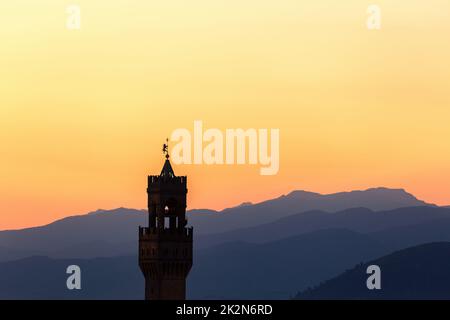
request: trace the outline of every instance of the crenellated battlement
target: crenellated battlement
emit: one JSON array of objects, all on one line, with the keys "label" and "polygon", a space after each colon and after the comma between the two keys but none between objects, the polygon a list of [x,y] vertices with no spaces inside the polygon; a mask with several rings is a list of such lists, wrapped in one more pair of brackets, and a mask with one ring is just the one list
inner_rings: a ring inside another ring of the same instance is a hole
[{"label": "crenellated battlement", "polygon": [[162,184],[186,185],[187,185],[187,176],[176,176],[172,177],[156,175],[151,175],[149,176],[148,177],[148,186],[153,186],[151,185],[159,186]]}]

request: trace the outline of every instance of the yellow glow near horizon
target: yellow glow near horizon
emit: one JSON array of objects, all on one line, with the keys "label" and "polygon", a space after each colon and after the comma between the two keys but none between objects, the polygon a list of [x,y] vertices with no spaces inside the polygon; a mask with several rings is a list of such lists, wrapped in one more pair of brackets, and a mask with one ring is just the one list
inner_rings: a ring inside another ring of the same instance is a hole
[{"label": "yellow glow near horizon", "polygon": [[[382,10],[382,29],[370,32],[365,26],[369,2],[358,0],[340,2],[333,0],[302,1],[296,0],[230,1],[198,0],[140,1],[136,0],[98,1],[18,0],[0,3],[0,140],[2,151],[0,159],[0,229],[39,225],[72,214],[121,206],[139,208],[146,207],[146,174],[158,174],[164,161],[159,147],[174,129],[182,128],[192,129],[194,120],[202,120],[206,128],[280,128],[280,172],[275,176],[259,176],[259,166],[193,165],[174,166],[175,173],[189,176],[189,207],[225,208],[246,201],[259,201],[298,189],[325,193],[380,186],[404,188],[420,198],[438,204],[450,204],[450,125],[450,41],[450,2],[442,0],[418,1],[377,1]],[[65,6],[77,3],[81,9],[81,30],[67,30]]]}]

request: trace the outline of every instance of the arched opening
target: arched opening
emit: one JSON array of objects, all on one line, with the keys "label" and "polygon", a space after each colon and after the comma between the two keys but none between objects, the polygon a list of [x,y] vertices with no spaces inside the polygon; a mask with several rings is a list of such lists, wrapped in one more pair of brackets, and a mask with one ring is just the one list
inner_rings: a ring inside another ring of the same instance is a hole
[{"label": "arched opening", "polygon": [[177,208],[177,201],[173,198],[169,198],[164,204],[164,228],[167,229],[167,228],[172,229],[176,229],[178,225]]}]

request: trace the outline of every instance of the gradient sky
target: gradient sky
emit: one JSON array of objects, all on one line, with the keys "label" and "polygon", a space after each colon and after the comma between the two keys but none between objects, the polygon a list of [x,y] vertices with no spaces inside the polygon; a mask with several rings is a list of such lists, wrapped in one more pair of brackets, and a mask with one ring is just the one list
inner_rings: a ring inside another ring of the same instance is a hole
[{"label": "gradient sky", "polygon": [[[248,201],[256,202],[298,189],[325,193],[380,186],[403,188],[422,199],[439,204],[450,204],[450,2],[446,0],[415,0],[377,1],[382,10],[382,30],[370,32],[366,27],[366,9],[373,1],[299,0],[191,0],[145,1],[131,0],[97,1],[17,0],[0,2],[0,229],[40,225],[65,216],[121,206],[137,208],[146,208],[146,174],[159,174],[163,161],[161,145],[175,128],[192,128],[194,120],[202,120],[205,128],[280,128],[280,170],[277,176],[259,176],[259,166],[174,166],[175,173],[189,176],[189,208],[205,207],[219,209]],[[66,30],[66,6],[73,3],[81,6],[81,31]]]}]

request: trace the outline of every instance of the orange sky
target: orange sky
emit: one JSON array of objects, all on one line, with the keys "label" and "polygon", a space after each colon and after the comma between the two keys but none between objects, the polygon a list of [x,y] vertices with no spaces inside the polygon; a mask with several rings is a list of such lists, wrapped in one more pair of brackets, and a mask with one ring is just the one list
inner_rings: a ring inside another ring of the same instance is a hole
[{"label": "orange sky", "polygon": [[17,0],[0,3],[0,147],[0,229],[16,228],[43,224],[64,216],[120,206],[138,208],[146,207],[146,175],[159,173],[163,160],[160,148],[165,138],[178,128],[192,129],[194,120],[202,120],[205,128],[280,128],[280,172],[274,176],[259,176],[259,166],[193,165],[174,166],[175,173],[189,175],[189,207],[225,208],[246,201],[259,201],[298,189],[324,193],[380,186],[404,188],[422,199],[439,204],[450,204],[450,87],[449,0],[411,1],[377,1],[382,10],[382,29],[370,32],[366,27],[366,9],[373,2],[322,0],[313,1],[287,0],[214,1],[208,0],[140,1],[136,0],[98,1],[78,0],[81,10],[81,30],[67,30],[65,8],[71,2],[48,0]]}]

